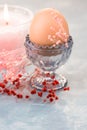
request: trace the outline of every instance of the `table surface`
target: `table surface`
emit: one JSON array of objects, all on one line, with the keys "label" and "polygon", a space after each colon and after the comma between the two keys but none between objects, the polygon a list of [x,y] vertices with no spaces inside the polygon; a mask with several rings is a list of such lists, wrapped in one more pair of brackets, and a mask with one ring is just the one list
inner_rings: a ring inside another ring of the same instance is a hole
[{"label": "table surface", "polygon": [[15,99],[2,95],[0,95],[0,130],[52,130],[87,130],[87,83],[87,46],[86,42],[87,38],[87,0],[35,0],[23,0],[25,1],[19,0],[14,0],[16,1],[8,0],[0,0],[0,4],[6,3],[11,4],[17,4],[26,7],[30,9],[35,13],[38,10],[42,8],[48,7],[52,7],[57,9],[63,13],[69,23],[70,33],[73,37],[74,43],[73,50],[70,58],[66,64],[60,70],[68,78],[71,89],[69,92],[61,92],[63,91],[58,92],[60,99],[58,102],[50,104],[44,104],[40,102],[39,103],[30,101],[16,101]]}]

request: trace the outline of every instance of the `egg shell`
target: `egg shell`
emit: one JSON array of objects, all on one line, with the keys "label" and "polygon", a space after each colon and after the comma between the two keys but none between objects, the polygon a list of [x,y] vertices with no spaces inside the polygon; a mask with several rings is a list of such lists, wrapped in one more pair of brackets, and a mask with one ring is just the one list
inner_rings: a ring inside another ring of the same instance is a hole
[{"label": "egg shell", "polygon": [[69,32],[68,25],[63,15],[55,9],[50,8],[46,8],[46,9],[41,10],[35,15],[33,19],[30,27],[30,31],[29,33],[31,42],[32,42],[39,45],[49,45],[49,46],[54,44],[65,43],[66,43],[69,36]]}]

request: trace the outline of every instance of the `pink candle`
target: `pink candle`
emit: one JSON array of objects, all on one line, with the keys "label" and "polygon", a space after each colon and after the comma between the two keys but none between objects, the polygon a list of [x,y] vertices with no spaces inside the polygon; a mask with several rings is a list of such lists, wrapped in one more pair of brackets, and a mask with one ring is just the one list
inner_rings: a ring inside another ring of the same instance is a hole
[{"label": "pink candle", "polygon": [[8,8],[6,4],[5,6],[0,6],[0,50],[13,50],[17,48],[22,47],[24,43],[25,37],[27,35],[30,23],[33,16],[32,12],[28,9],[22,8],[24,7],[14,6],[8,6]]}]

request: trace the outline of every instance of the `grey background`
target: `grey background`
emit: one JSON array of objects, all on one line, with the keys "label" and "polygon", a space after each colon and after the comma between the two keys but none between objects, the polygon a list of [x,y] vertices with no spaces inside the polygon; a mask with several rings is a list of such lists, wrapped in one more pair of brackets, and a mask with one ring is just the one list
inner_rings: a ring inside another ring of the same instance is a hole
[{"label": "grey background", "polygon": [[42,8],[50,7],[58,9],[59,11],[63,13],[67,20],[69,25],[70,33],[73,37],[74,43],[73,50],[70,58],[66,65],[61,69],[61,72],[65,74],[68,78],[69,80],[69,84],[71,87],[71,91],[67,93],[68,92],[64,93],[60,92],[59,94],[60,98],[59,102],[54,104],[44,104],[32,102],[26,102],[16,103],[15,101],[8,98],[7,99],[3,96],[0,96],[0,130],[87,130],[87,0],[13,0],[0,0],[0,4],[5,4],[3,3],[19,5],[26,7],[30,9],[35,13],[38,10]]}]

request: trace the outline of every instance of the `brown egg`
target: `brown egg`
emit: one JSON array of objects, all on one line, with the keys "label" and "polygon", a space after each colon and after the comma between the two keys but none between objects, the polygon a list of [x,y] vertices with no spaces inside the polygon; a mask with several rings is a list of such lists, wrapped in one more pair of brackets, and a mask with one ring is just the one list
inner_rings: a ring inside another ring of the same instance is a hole
[{"label": "brown egg", "polygon": [[51,46],[50,45],[62,43],[66,43],[69,36],[69,32],[68,25],[64,17],[61,13],[56,10],[51,8],[46,8],[48,9],[44,9],[38,12],[34,17],[31,24],[30,29],[30,38],[31,42],[32,42],[39,45],[47,45]]}]

